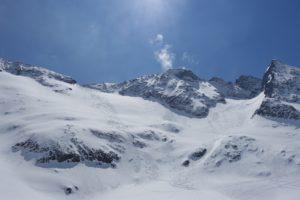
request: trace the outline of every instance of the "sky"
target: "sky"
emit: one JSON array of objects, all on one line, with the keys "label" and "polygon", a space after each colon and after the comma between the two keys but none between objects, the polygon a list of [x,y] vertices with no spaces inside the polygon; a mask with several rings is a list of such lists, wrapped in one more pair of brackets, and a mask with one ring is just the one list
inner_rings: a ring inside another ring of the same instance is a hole
[{"label": "sky", "polygon": [[250,75],[261,77],[271,60],[277,59],[292,65],[300,66],[300,0],[148,0],[0,0],[0,57],[15,61],[20,61],[41,66],[71,76],[81,83],[112,82],[119,82],[147,74],[160,73],[168,69],[182,67],[190,69],[200,77],[207,79],[217,76],[233,82],[240,74]]}]

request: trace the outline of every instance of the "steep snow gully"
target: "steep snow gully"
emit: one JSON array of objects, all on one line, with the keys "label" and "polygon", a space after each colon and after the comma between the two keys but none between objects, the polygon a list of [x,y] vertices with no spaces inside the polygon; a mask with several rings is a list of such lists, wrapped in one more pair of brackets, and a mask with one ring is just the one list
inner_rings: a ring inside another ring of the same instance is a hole
[{"label": "steep snow gully", "polygon": [[296,200],[300,197],[300,69],[273,60],[261,79],[249,76],[241,76],[233,84],[216,77],[207,81],[200,78],[191,71],[184,69],[171,69],[162,74],[145,76],[120,83],[79,85],[70,77],[36,66],[0,59],[0,195],[0,199],[113,199],[143,200],[154,199],[189,199],[228,200],[273,199]]}]

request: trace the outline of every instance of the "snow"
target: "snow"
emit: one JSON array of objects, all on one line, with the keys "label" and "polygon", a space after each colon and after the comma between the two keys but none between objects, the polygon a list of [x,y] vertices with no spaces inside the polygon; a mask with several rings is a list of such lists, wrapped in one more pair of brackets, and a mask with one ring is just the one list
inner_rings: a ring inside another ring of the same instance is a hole
[{"label": "snow", "polygon": [[199,94],[201,94],[205,95],[210,98],[212,99],[219,96],[219,92],[218,94],[217,90],[214,86],[207,82],[200,82],[199,85],[199,91],[198,89]]},{"label": "snow", "polygon": [[[104,199],[108,200],[119,199],[137,200],[160,199],[206,199],[210,200],[219,199],[229,200],[270,199],[282,199],[291,200],[298,199],[300,194],[300,136],[299,127],[292,125],[283,124],[254,115],[255,110],[259,107],[264,98],[264,94],[248,100],[238,100],[226,99],[226,104],[219,103],[216,107],[211,108],[207,118],[191,118],[177,114],[158,103],[145,100],[139,97],[128,97],[113,93],[103,93],[99,91],[50,79],[45,81],[51,81],[64,90],[56,93],[53,88],[44,86],[29,77],[16,76],[5,72],[0,72],[0,193],[1,199]],[[58,141],[63,144],[68,144],[68,138],[64,134],[66,127],[70,127],[73,134],[85,144],[95,148],[100,146],[112,150],[111,143],[105,140],[97,138],[88,131],[92,129],[111,132],[116,132],[125,138],[127,142],[122,144],[126,150],[121,159],[116,168],[98,168],[80,163],[72,167],[63,167],[57,166],[39,167],[35,165],[34,158],[26,160],[20,152],[12,152],[11,147],[17,143],[34,136],[37,140],[47,143],[51,140]],[[219,166],[215,166],[215,162],[219,159],[223,159],[227,151],[225,147],[229,140],[239,145],[237,151],[241,149],[242,155],[240,160],[235,162],[224,162]],[[138,148],[132,145],[130,135],[136,135],[150,130],[154,131],[160,139],[166,137],[167,141],[141,139],[147,146],[143,148]],[[187,167],[182,166],[182,162],[187,159],[192,152],[201,147],[207,148],[207,153],[201,159],[194,161]],[[205,91],[205,95],[214,96],[214,89],[208,85],[202,85],[201,91]],[[243,140],[236,139],[244,136],[255,139],[251,142],[253,148],[247,147]],[[65,187],[76,188],[80,189],[67,196],[64,191]]]}]

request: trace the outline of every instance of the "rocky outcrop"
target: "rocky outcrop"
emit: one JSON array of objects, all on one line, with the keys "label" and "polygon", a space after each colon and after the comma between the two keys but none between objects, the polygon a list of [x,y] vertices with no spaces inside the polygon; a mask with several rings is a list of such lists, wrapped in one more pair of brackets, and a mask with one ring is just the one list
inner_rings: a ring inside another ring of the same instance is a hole
[{"label": "rocky outcrop", "polygon": [[40,142],[36,139],[31,138],[22,142],[16,143],[12,148],[13,151],[16,152],[20,151],[26,160],[34,159],[37,166],[45,166],[49,167],[49,164],[53,164],[57,167],[63,167],[74,166],[80,162],[86,164],[87,166],[104,167],[114,167],[117,165],[115,163],[120,160],[120,156],[112,151],[105,151],[100,148],[96,149],[92,148],[75,138],[70,139],[70,141],[60,144],[59,142],[50,140],[46,142]]},{"label": "rocky outcrop", "polygon": [[203,157],[207,152],[207,149],[205,148],[199,148],[196,150],[190,154],[189,153],[188,159],[183,162],[182,164],[184,167],[188,167],[192,161],[197,161]]},{"label": "rocky outcrop", "polygon": [[300,103],[300,68],[287,65],[277,60],[273,60],[265,73],[263,77],[262,86],[264,93],[266,97],[260,106],[255,113],[261,116],[276,118],[285,119],[300,120],[300,111],[296,109],[295,105]]},{"label": "rocky outcrop", "polygon": [[79,191],[79,190],[78,186],[73,185],[75,186],[65,187],[63,189],[65,194],[68,195],[72,194],[78,191]]},{"label": "rocky outcrop", "polygon": [[200,148],[198,149],[189,155],[189,159],[194,160],[192,161],[196,161],[200,159],[201,158],[206,154],[207,150],[206,148]]},{"label": "rocky outcrop", "polygon": [[265,99],[260,106],[259,109],[257,109],[255,113],[261,116],[286,119],[300,120],[300,112],[290,105],[288,105],[278,100],[270,99]]},{"label": "rocky outcrop", "polygon": [[273,60],[265,73],[263,77],[263,87],[265,95],[269,98],[273,98],[287,102],[300,103],[300,68],[287,65],[282,63],[282,62],[275,60]]},{"label": "rocky outcrop", "polygon": [[236,81],[235,84],[240,88],[244,90],[247,94],[246,98],[252,98],[256,96],[260,93],[262,92],[262,79],[256,77],[250,76],[241,75]]}]

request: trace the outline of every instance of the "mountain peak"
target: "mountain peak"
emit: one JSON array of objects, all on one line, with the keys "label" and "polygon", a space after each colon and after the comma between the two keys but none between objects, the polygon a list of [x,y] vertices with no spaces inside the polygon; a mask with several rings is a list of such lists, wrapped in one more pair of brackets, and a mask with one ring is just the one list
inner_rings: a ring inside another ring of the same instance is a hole
[{"label": "mountain peak", "polygon": [[[296,102],[300,100],[300,68],[298,67],[288,65],[283,63],[283,62],[276,60],[272,60],[270,65],[265,73],[263,77],[263,88],[266,96],[271,98],[275,97],[279,99],[291,102]],[[287,90],[288,87],[288,92]]]},{"label": "mountain peak", "polygon": [[166,72],[162,74],[164,75],[168,75],[173,76],[179,79],[181,79],[187,81],[197,81],[201,79],[190,70],[182,68],[179,68],[175,69],[170,69],[166,71]]},{"label": "mountain peak", "polygon": [[289,65],[279,60],[273,59],[270,64],[268,68],[267,69],[266,73],[270,72],[271,71],[276,71],[278,75],[282,76],[285,75],[290,74],[294,74],[294,72],[298,74],[300,70],[300,68],[295,66]]},{"label": "mountain peak", "polygon": [[269,117],[300,120],[300,112],[296,109],[295,105],[300,102],[300,68],[288,65],[281,62],[277,60],[272,60],[270,65],[265,73],[263,77],[262,85],[263,91],[266,97],[263,101],[258,110],[257,108],[256,114]]},{"label": "mountain peak", "polygon": [[279,66],[283,64],[283,62],[277,59],[272,59],[271,62],[271,66]]}]

